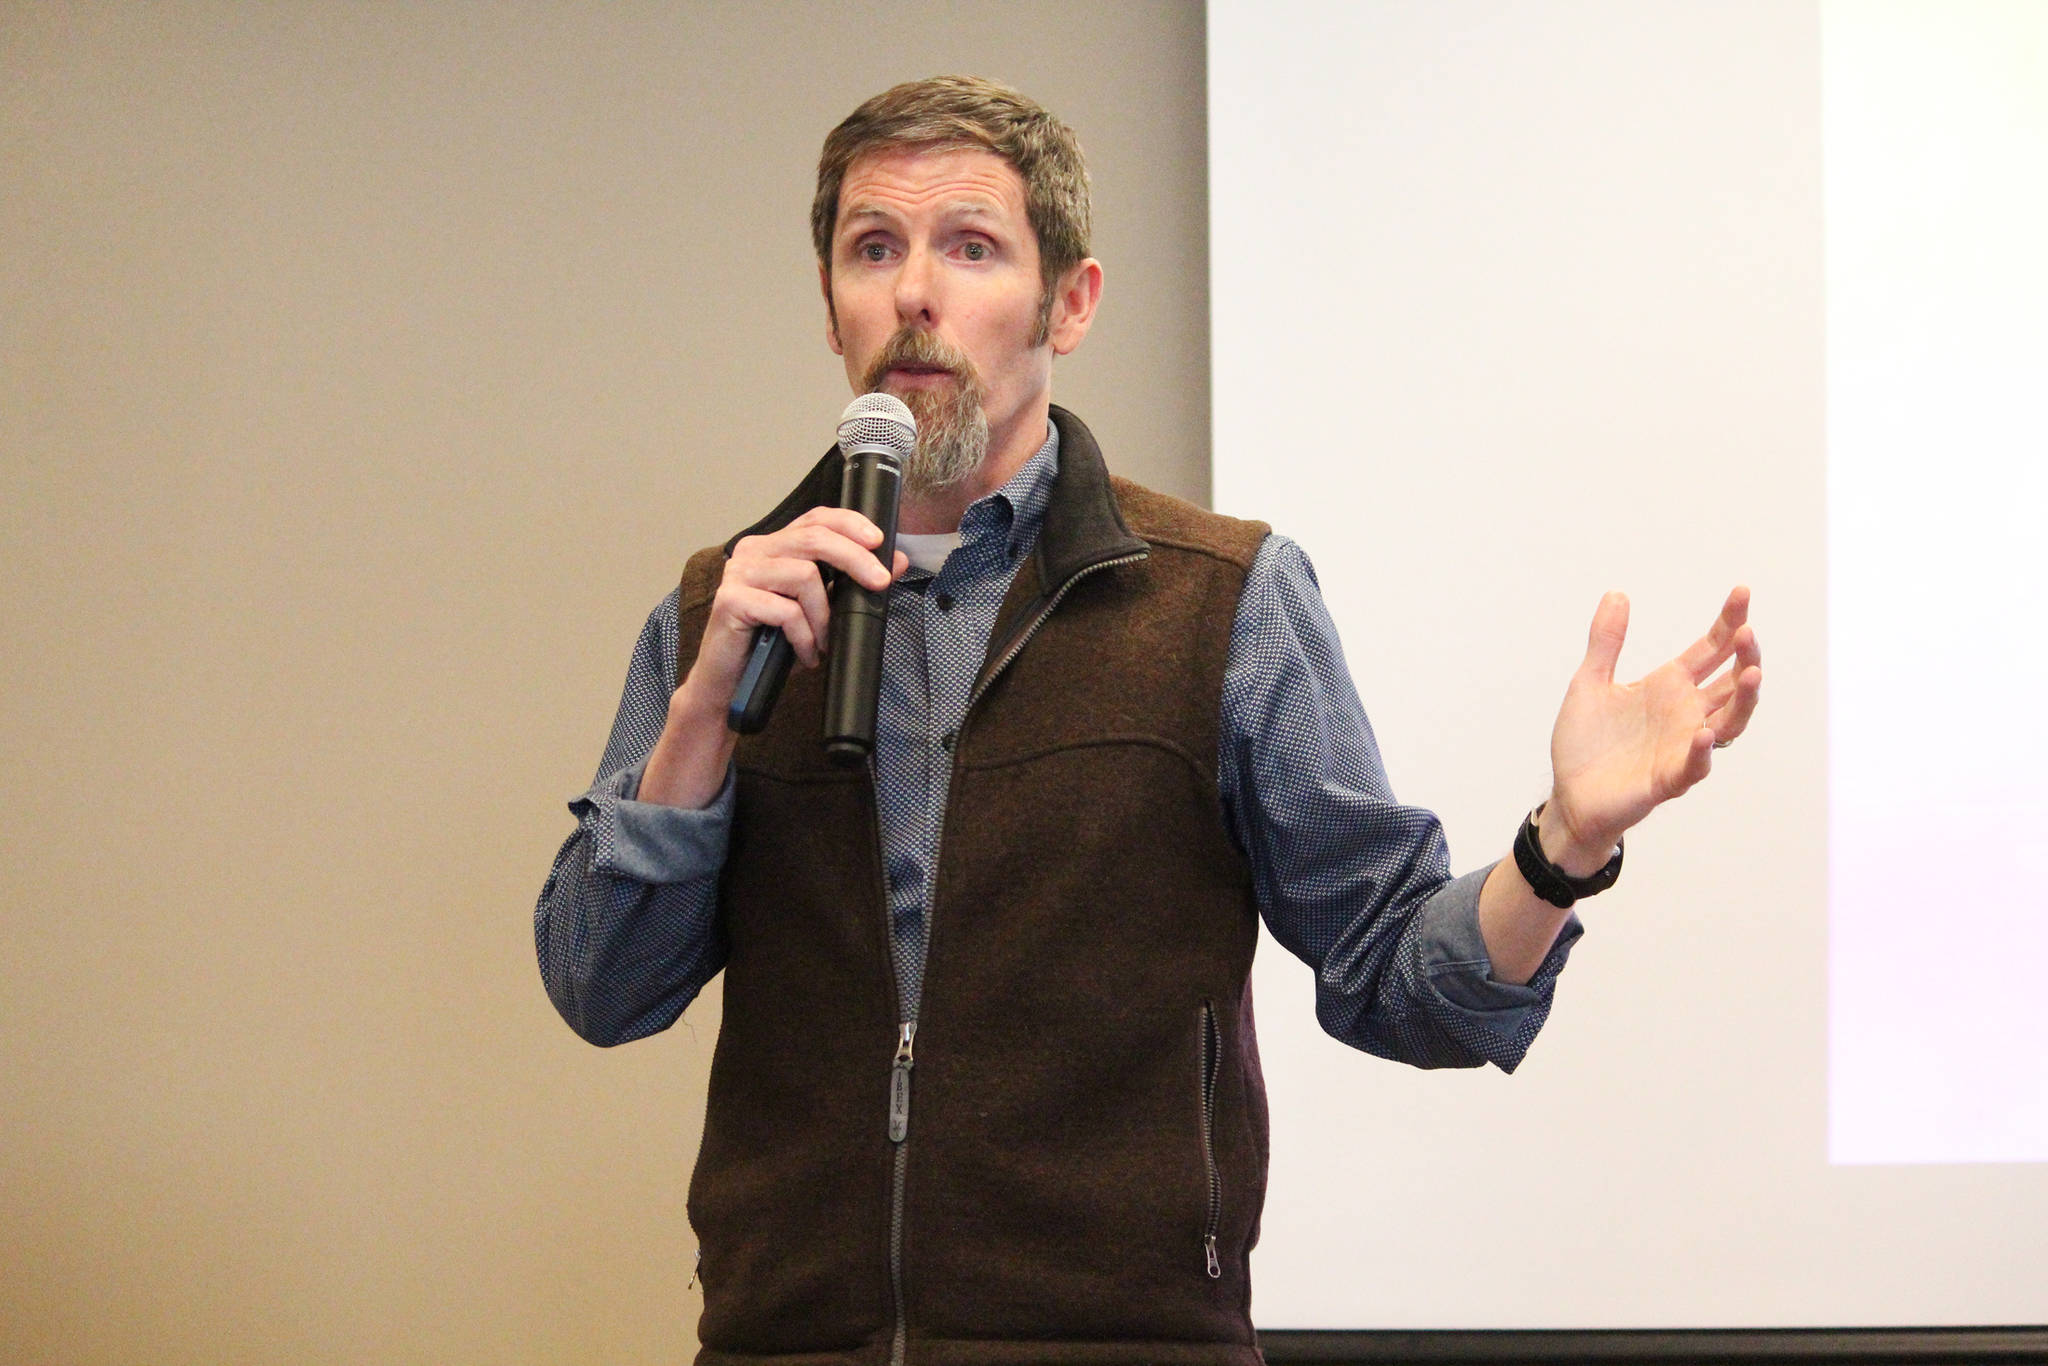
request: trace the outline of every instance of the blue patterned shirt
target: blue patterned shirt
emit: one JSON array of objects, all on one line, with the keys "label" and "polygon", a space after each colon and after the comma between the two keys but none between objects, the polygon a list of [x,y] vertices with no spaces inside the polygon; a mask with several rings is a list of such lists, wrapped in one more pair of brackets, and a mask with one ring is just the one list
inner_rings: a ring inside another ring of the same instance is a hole
[{"label": "blue patterned shirt", "polygon": [[[1556,978],[1581,930],[1574,917],[1526,987],[1493,980],[1476,912],[1485,869],[1453,880],[1440,824],[1431,812],[1396,803],[1308,559],[1291,540],[1272,534],[1260,547],[1237,603],[1221,703],[1219,798],[1230,830],[1251,864],[1259,909],[1275,939],[1315,969],[1317,1017],[1332,1036],[1375,1054],[1424,1066],[1517,1065],[1547,1015]],[[643,1037],[668,1027],[725,962],[715,899],[735,797],[732,774],[710,806],[695,811],[636,801],[640,774],[665,722],[680,628],[674,591],[650,615],[635,649],[618,713],[593,787],[570,804],[579,824],[558,853],[536,910],[535,939],[545,985],[564,1018],[586,1039],[606,1045]],[[961,542],[935,574],[913,569],[891,590],[874,771],[902,1019],[916,1019],[951,753],[1002,599],[1035,542],[1058,467],[1058,430],[1048,425],[1048,441],[1002,489],[970,505],[960,525]]]}]

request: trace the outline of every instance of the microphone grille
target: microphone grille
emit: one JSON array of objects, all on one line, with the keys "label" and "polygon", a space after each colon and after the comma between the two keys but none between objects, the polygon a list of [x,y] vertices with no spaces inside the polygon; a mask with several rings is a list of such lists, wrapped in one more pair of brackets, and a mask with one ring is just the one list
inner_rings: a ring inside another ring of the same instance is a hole
[{"label": "microphone grille", "polygon": [[837,431],[839,445],[843,453],[861,447],[878,447],[893,452],[899,460],[907,459],[915,447],[916,421],[905,403],[893,395],[878,391],[856,397],[843,412]]}]

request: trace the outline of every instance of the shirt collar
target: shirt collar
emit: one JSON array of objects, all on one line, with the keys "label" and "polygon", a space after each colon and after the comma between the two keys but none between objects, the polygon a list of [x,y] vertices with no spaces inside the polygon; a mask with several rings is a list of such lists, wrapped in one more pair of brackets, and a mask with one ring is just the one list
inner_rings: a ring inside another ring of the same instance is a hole
[{"label": "shirt collar", "polygon": [[959,525],[963,546],[971,546],[998,532],[1003,533],[1011,558],[1019,558],[1031,549],[1043,522],[1058,471],[1059,428],[1048,420],[1046,441],[1001,488],[968,506]]}]

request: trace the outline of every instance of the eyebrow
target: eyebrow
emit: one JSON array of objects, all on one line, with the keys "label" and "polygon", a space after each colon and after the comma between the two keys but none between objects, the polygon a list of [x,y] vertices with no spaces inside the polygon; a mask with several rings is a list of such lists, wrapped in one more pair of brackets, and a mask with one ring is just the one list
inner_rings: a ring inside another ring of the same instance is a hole
[{"label": "eyebrow", "polygon": [[[878,201],[856,201],[841,212],[841,227],[850,227],[862,220],[894,221],[903,217],[900,212]],[[945,204],[945,215],[953,217],[1001,217],[1002,209],[993,202],[977,197],[964,197]]]}]

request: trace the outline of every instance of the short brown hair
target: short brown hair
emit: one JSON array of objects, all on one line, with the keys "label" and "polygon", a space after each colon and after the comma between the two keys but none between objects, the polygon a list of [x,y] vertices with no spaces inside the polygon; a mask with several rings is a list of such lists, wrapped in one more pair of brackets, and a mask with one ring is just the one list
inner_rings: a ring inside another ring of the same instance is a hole
[{"label": "short brown hair", "polygon": [[866,153],[898,148],[978,147],[993,152],[1018,172],[1025,185],[1027,215],[1041,255],[1042,296],[1037,341],[1045,340],[1055,288],[1062,274],[1089,256],[1091,217],[1088,179],[1082,152],[1072,130],[1037,103],[1007,86],[979,77],[942,76],[900,84],[867,100],[828,135],[820,157],[811,220],[815,249],[829,277],[841,184],[851,164]]}]

